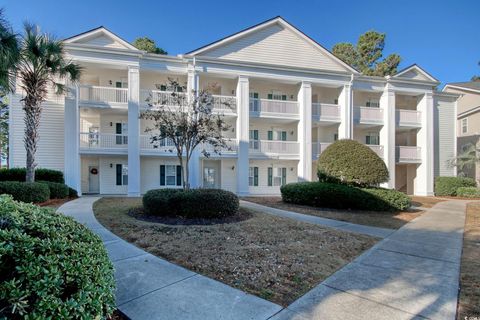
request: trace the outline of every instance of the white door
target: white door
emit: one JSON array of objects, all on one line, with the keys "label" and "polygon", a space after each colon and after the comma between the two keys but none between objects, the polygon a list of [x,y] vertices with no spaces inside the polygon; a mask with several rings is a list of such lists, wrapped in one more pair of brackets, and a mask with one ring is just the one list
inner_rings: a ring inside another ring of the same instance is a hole
[{"label": "white door", "polygon": [[96,166],[89,166],[89,193],[99,193],[99,174],[98,167]]},{"label": "white door", "polygon": [[204,170],[204,182],[203,184],[204,188],[216,188],[216,169],[211,167],[205,167]]}]

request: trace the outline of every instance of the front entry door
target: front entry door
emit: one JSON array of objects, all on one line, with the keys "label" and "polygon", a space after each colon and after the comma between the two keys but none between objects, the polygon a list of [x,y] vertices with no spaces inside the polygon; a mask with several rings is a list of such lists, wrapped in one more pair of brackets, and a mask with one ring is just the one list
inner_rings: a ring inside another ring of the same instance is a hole
[{"label": "front entry door", "polygon": [[204,188],[216,188],[216,169],[211,167],[205,167],[204,170],[204,177],[203,182]]},{"label": "front entry door", "polygon": [[99,174],[98,167],[96,166],[89,166],[89,193],[99,193]]}]

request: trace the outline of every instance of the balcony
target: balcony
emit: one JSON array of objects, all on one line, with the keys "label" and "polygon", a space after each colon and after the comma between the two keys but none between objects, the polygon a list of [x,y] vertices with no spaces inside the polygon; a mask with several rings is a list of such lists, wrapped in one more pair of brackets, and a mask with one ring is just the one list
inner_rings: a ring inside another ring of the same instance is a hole
[{"label": "balcony", "polygon": [[396,125],[400,127],[415,128],[421,127],[421,112],[419,111],[413,110],[397,109],[396,112]]},{"label": "balcony", "polygon": [[204,150],[210,154],[210,157],[227,156],[234,156],[237,154],[238,150],[238,145],[237,140],[231,140],[225,141],[228,147],[224,149],[220,150],[219,154],[214,152],[214,147],[210,144],[204,144],[202,148],[200,148],[200,150]]},{"label": "balcony", "polygon": [[216,112],[227,114],[236,114],[237,110],[237,100],[236,96],[213,95],[212,95],[213,101],[213,111]]},{"label": "balcony", "polygon": [[317,103],[312,103],[312,118],[314,121],[323,122],[340,122],[340,110],[339,106],[335,104]]},{"label": "balcony", "polygon": [[185,93],[177,92],[174,94],[178,97],[173,96],[173,92],[155,90],[151,90],[141,89],[140,92],[140,104],[145,106],[149,104],[156,105],[177,106],[181,103],[187,103],[187,98]]},{"label": "balcony", "polygon": [[285,141],[263,140],[250,140],[249,145],[249,154],[254,155],[272,156],[273,155],[284,156],[288,158],[299,158],[299,146],[298,142],[290,141]]},{"label": "balcony", "polygon": [[376,125],[382,125],[383,123],[383,109],[379,108],[369,107],[354,107],[354,118],[355,122],[359,124]]},{"label": "balcony", "polygon": [[367,145],[370,149],[376,153],[379,157],[383,159],[384,155],[384,149],[383,145]]},{"label": "balcony", "polygon": [[299,119],[299,110],[297,101],[284,101],[280,100],[258,99],[250,99],[249,108],[250,112],[250,116],[255,117],[285,118],[290,118]]},{"label": "balcony", "polygon": [[126,105],[128,101],[128,89],[124,88],[104,87],[99,86],[79,85],[79,100],[81,104],[94,105],[111,105],[113,104]]},{"label": "balcony", "polygon": [[416,146],[397,146],[396,149],[396,162],[399,163],[421,163],[421,148]]},{"label": "balcony", "polygon": [[97,152],[106,153],[127,153],[128,143],[128,136],[120,134],[92,133],[80,133],[80,150],[86,152],[99,153]]},{"label": "balcony", "polygon": [[330,145],[333,143],[321,142],[313,142],[312,145],[312,158],[314,159],[318,159],[319,155]]}]

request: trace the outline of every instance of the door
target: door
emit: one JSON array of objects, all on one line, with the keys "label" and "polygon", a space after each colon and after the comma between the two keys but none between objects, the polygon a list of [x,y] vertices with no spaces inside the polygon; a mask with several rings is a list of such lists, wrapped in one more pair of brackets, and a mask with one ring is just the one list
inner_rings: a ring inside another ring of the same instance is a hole
[{"label": "door", "polygon": [[217,188],[216,182],[216,169],[211,167],[204,167],[204,180],[203,184],[204,188]]},{"label": "door", "polygon": [[98,167],[96,166],[89,166],[89,180],[88,178],[89,184],[89,193],[99,193],[99,176]]}]

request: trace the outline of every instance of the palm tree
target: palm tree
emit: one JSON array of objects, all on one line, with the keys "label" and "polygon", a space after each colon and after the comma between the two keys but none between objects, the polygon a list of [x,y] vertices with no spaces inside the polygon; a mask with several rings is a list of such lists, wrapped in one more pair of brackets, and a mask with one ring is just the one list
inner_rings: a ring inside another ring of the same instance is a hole
[{"label": "palm tree", "polygon": [[9,72],[18,60],[19,54],[18,40],[18,36],[14,33],[10,25],[6,20],[4,16],[4,10],[0,8],[0,93],[2,97],[6,92],[13,90],[14,84],[14,77],[11,77]]},{"label": "palm tree", "polygon": [[63,43],[47,34],[41,33],[39,28],[35,25],[26,23],[24,27],[24,34],[20,38],[18,59],[14,63],[9,69],[10,76],[15,76],[19,88],[23,90],[24,96],[21,100],[23,104],[25,131],[24,141],[26,152],[26,182],[33,182],[35,179],[35,157],[39,136],[38,131],[42,109],[42,103],[46,100],[49,89],[55,89],[56,94],[61,94],[65,92],[66,87],[62,82],[68,81],[75,82],[79,80],[82,68],[80,66],[65,59]]},{"label": "palm tree", "polygon": [[470,143],[467,148],[466,148],[456,157],[450,161],[451,166],[456,167],[461,171],[465,169],[470,169],[474,167],[477,163],[480,163],[480,149],[479,149],[472,143]]}]

